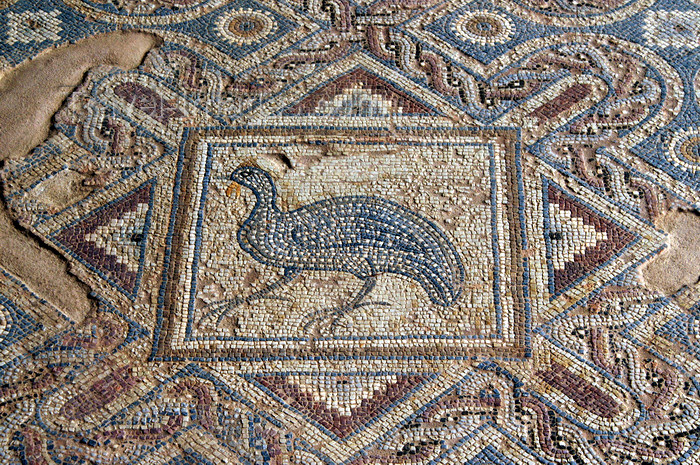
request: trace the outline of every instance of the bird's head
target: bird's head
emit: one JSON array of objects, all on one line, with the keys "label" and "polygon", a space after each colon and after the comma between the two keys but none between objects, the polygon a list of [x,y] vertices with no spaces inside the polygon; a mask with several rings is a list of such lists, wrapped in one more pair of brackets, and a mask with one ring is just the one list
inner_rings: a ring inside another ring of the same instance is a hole
[{"label": "bird's head", "polygon": [[237,168],[233,171],[230,177],[232,183],[228,188],[226,192],[228,196],[231,196],[235,189],[236,196],[240,195],[241,186],[251,189],[257,196],[268,193],[274,189],[270,175],[263,170],[255,166],[245,165]]}]

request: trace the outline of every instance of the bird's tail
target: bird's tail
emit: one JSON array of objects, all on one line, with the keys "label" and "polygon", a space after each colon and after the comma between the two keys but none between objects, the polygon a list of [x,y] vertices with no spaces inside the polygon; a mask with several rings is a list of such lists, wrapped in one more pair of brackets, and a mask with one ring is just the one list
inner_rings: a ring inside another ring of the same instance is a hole
[{"label": "bird's tail", "polygon": [[464,277],[464,270],[455,250],[449,250],[450,254],[443,254],[446,256],[425,259],[421,261],[413,261],[404,268],[403,274],[407,275],[420,283],[433,303],[441,306],[448,307],[454,304],[458,299],[461,294]]}]

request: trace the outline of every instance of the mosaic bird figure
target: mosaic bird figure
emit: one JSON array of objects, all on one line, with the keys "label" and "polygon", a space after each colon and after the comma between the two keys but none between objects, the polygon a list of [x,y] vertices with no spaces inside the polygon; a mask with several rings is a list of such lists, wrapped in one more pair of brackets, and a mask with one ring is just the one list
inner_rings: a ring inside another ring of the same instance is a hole
[{"label": "mosaic bird figure", "polygon": [[[338,307],[320,310],[307,315],[305,329],[316,323],[333,317],[333,325],[346,313],[369,303],[363,301],[374,288],[379,273],[391,273],[406,276],[418,282],[427,293],[432,303],[448,308],[459,298],[464,277],[464,268],[457,252],[445,234],[431,221],[394,202],[374,196],[351,196],[335,197],[315,202],[290,211],[282,211],[277,207],[276,190],[272,177],[265,171],[255,166],[241,166],[233,171],[227,195],[231,196],[234,189],[239,195],[241,187],[249,188],[256,197],[255,206],[237,233],[237,240],[243,250],[260,263],[284,270],[283,276],[263,289],[245,298],[241,297],[219,302],[202,320],[216,316],[218,325],[227,313],[239,305],[261,299],[280,299],[272,293],[291,281],[304,271],[332,271],[349,273],[363,281],[363,285],[350,301]],[[388,305],[384,301],[372,303]]]}]

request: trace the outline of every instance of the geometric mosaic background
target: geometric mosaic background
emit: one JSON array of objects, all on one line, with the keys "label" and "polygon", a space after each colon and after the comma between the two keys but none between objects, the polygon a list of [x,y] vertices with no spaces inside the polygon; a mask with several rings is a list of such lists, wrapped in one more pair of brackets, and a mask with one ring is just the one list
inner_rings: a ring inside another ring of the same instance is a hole
[{"label": "geometric mosaic background", "polygon": [[[662,220],[671,211],[695,212],[700,198],[700,3],[696,0],[484,1],[444,0],[43,0],[0,0],[0,69],[9,69],[54,48],[114,30],[145,31],[162,39],[133,71],[105,65],[90,69],[53,117],[51,135],[24,158],[6,161],[1,171],[2,197],[15,223],[62,257],[90,290],[96,309],[81,321],[0,267],[0,463],[15,464],[496,464],[700,464],[700,288],[693,284],[665,294],[646,284],[639,271],[669,247],[671,232]],[[47,198],[48,187],[73,171],[96,175],[85,194],[59,205]]]}]

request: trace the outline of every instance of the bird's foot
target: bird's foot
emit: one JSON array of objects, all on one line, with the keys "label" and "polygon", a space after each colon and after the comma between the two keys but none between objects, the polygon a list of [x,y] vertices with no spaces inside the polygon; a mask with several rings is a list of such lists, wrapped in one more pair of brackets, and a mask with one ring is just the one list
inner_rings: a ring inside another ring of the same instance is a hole
[{"label": "bird's foot", "polygon": [[294,300],[293,299],[286,297],[271,295],[267,295],[269,296],[260,297],[260,300],[275,300],[287,302],[291,302]]},{"label": "bird's foot", "polygon": [[[319,315],[324,311],[318,311],[305,315],[303,319],[302,318],[303,330],[306,333],[311,332],[312,327],[315,327],[317,323],[322,322],[326,315]],[[316,330],[312,332],[317,332],[316,329],[318,328],[313,328]]]},{"label": "bird's foot", "polygon": [[205,308],[210,308],[210,310],[201,317],[197,325],[199,327],[203,326],[206,322],[216,316],[216,326],[220,325],[222,320],[233,310],[246,300],[246,299],[237,298],[227,299],[208,304]]},{"label": "bird's foot", "polygon": [[375,305],[384,306],[388,306],[392,304],[382,301],[372,301],[370,302],[361,302],[354,305],[348,305],[323,309],[306,315],[304,319],[304,324],[303,328],[305,332],[309,332],[313,325],[320,324],[332,317],[332,319],[329,324],[325,325],[331,334],[341,321],[349,312],[362,307]]},{"label": "bird's foot", "polygon": [[360,308],[362,308],[361,307],[374,305],[381,306],[388,306],[392,305],[388,302],[382,301],[373,301],[369,302],[363,302],[358,304],[351,308],[355,309]]},{"label": "bird's foot", "polygon": [[280,301],[291,302],[292,299],[285,297],[269,294],[265,295],[252,295],[245,298],[238,297],[214,302],[208,305],[204,308],[211,308],[199,321],[198,326],[202,326],[205,322],[215,316],[217,317],[216,322],[216,326],[219,326],[225,317],[229,316],[229,313],[237,307],[245,303],[248,304],[252,303],[258,300],[276,300]]},{"label": "bird's foot", "polygon": [[[334,317],[327,327],[332,333],[342,320],[342,318],[346,315],[347,311],[343,309],[340,311],[335,312],[329,315]],[[363,302],[351,307],[351,310],[357,309],[362,307],[375,305],[380,306],[390,306],[391,304],[387,302],[381,301],[373,301],[369,302]],[[343,326],[347,327],[347,324],[343,325]]]}]

